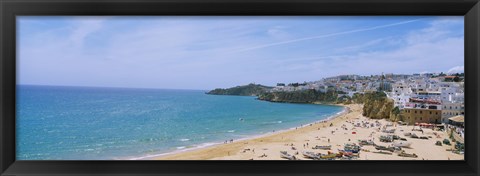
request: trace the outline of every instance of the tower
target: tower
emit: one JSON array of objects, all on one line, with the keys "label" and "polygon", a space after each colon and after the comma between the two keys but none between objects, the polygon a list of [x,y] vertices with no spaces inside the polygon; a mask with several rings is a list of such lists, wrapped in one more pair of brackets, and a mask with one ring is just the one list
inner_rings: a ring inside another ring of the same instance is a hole
[{"label": "tower", "polygon": [[385,79],[383,72],[382,73],[380,79],[381,83],[380,81],[380,86],[379,91],[383,91],[385,86],[384,83],[384,77]]}]

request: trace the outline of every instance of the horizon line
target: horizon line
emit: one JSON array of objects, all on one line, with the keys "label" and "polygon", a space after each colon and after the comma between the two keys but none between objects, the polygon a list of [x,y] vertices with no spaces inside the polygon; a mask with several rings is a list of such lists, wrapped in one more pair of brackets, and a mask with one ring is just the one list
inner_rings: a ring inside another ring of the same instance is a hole
[{"label": "horizon line", "polygon": [[61,85],[43,84],[16,84],[16,86],[41,86],[60,87],[74,87],[93,88],[106,88],[125,89],[143,89],[162,90],[183,90],[202,91],[210,91],[208,90],[200,89],[196,89],[178,88],[173,88],[147,87],[133,87],[115,86],[100,86],[82,85]]}]

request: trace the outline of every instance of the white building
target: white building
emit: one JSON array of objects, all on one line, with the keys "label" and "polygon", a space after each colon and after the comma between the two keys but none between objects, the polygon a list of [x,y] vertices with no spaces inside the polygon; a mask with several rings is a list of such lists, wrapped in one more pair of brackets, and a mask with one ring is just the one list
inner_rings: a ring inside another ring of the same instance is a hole
[{"label": "white building", "polygon": [[421,91],[426,91],[427,87],[427,84],[424,79],[414,79],[413,81],[409,83],[409,87],[410,87],[413,93],[415,93]]},{"label": "white building", "polygon": [[437,92],[423,91],[417,91],[416,93],[412,94],[412,97],[415,98],[425,100],[430,100],[439,101],[440,103],[441,99],[441,92]]},{"label": "white building", "polygon": [[448,123],[448,118],[459,115],[464,115],[464,104],[462,103],[456,102],[458,103],[445,102],[443,103],[442,104],[442,122],[444,123]]},{"label": "white building", "polygon": [[394,107],[399,107],[397,108],[401,109],[405,108],[406,104],[407,103],[408,103],[410,98],[411,98],[412,91],[410,87],[403,81],[400,81],[393,84],[392,85],[392,92],[388,93],[387,95],[390,99],[394,100]]}]

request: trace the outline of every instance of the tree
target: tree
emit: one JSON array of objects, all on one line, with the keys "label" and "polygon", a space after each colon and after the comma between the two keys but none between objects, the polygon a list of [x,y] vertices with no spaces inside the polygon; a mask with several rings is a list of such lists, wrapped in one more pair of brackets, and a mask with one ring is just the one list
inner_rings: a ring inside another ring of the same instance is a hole
[{"label": "tree", "polygon": [[393,107],[392,112],[395,116],[396,115],[400,114],[400,108],[399,110],[398,106],[394,108]]},{"label": "tree", "polygon": [[460,80],[461,79],[457,76],[455,76],[453,80],[455,82],[459,82]]}]

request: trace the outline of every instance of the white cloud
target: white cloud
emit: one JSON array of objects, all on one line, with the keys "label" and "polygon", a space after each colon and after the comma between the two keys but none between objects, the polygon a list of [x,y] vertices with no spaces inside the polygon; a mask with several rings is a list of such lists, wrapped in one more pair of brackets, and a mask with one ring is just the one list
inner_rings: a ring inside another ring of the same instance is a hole
[{"label": "white cloud", "polygon": [[[400,46],[390,50],[373,51],[365,52],[359,52],[354,54],[346,55],[328,56],[328,64],[318,64],[312,63],[306,64],[301,68],[307,70],[315,70],[314,73],[329,76],[337,75],[341,72],[344,74],[378,74],[382,72],[389,73],[418,73],[424,71],[428,68],[431,72],[444,72],[453,66],[463,64],[464,52],[464,41],[463,36],[450,36],[451,32],[451,25],[457,25],[455,23],[441,19],[434,21],[427,27],[423,29],[413,31],[402,38],[403,42]],[[378,44],[376,40],[364,44],[368,45],[371,43]],[[458,69],[461,67],[454,67]]]},{"label": "white cloud", "polygon": [[285,40],[290,38],[292,36],[286,31],[287,27],[283,26],[275,26],[273,27],[272,27],[267,30],[267,34],[274,39],[279,40]]},{"label": "white cloud", "polygon": [[464,66],[456,66],[454,67],[450,69],[449,69],[447,73],[463,73],[464,71]]},{"label": "white cloud", "polygon": [[73,29],[71,35],[70,34],[70,39],[74,44],[76,46],[81,46],[83,43],[86,37],[95,32],[99,30],[103,27],[103,23],[107,19],[99,17],[94,17],[96,18],[87,18],[82,20],[74,25],[73,24]]},{"label": "white cloud", "polygon": [[452,27],[461,26],[459,25],[463,26],[463,22],[458,20],[459,19],[455,20],[451,18],[445,18],[445,17],[431,22],[429,27],[416,31],[412,31],[406,38],[407,43],[410,44],[414,44],[422,42],[429,42],[438,40],[442,40],[446,37],[450,36],[454,33],[452,29]]},{"label": "white cloud", "polygon": [[412,20],[395,23],[384,25],[377,26],[366,28],[352,30],[322,35],[317,36],[307,37],[290,40],[280,42],[272,43],[246,48],[241,49],[236,52],[242,52],[247,51],[260,49],[274,46],[287,44],[304,41],[323,38],[336,36],[361,32],[368,31],[385,28],[391,27],[404,24],[415,22],[420,20],[422,19],[415,19],[417,20]]},{"label": "white cloud", "polygon": [[380,45],[385,45],[385,43],[391,44],[391,42],[389,42],[391,38],[392,37],[386,37],[388,38],[383,38],[375,39],[367,42],[361,43],[363,44],[349,46],[336,49],[334,50],[337,52],[344,52],[359,51],[366,48],[369,48],[373,46]]}]

